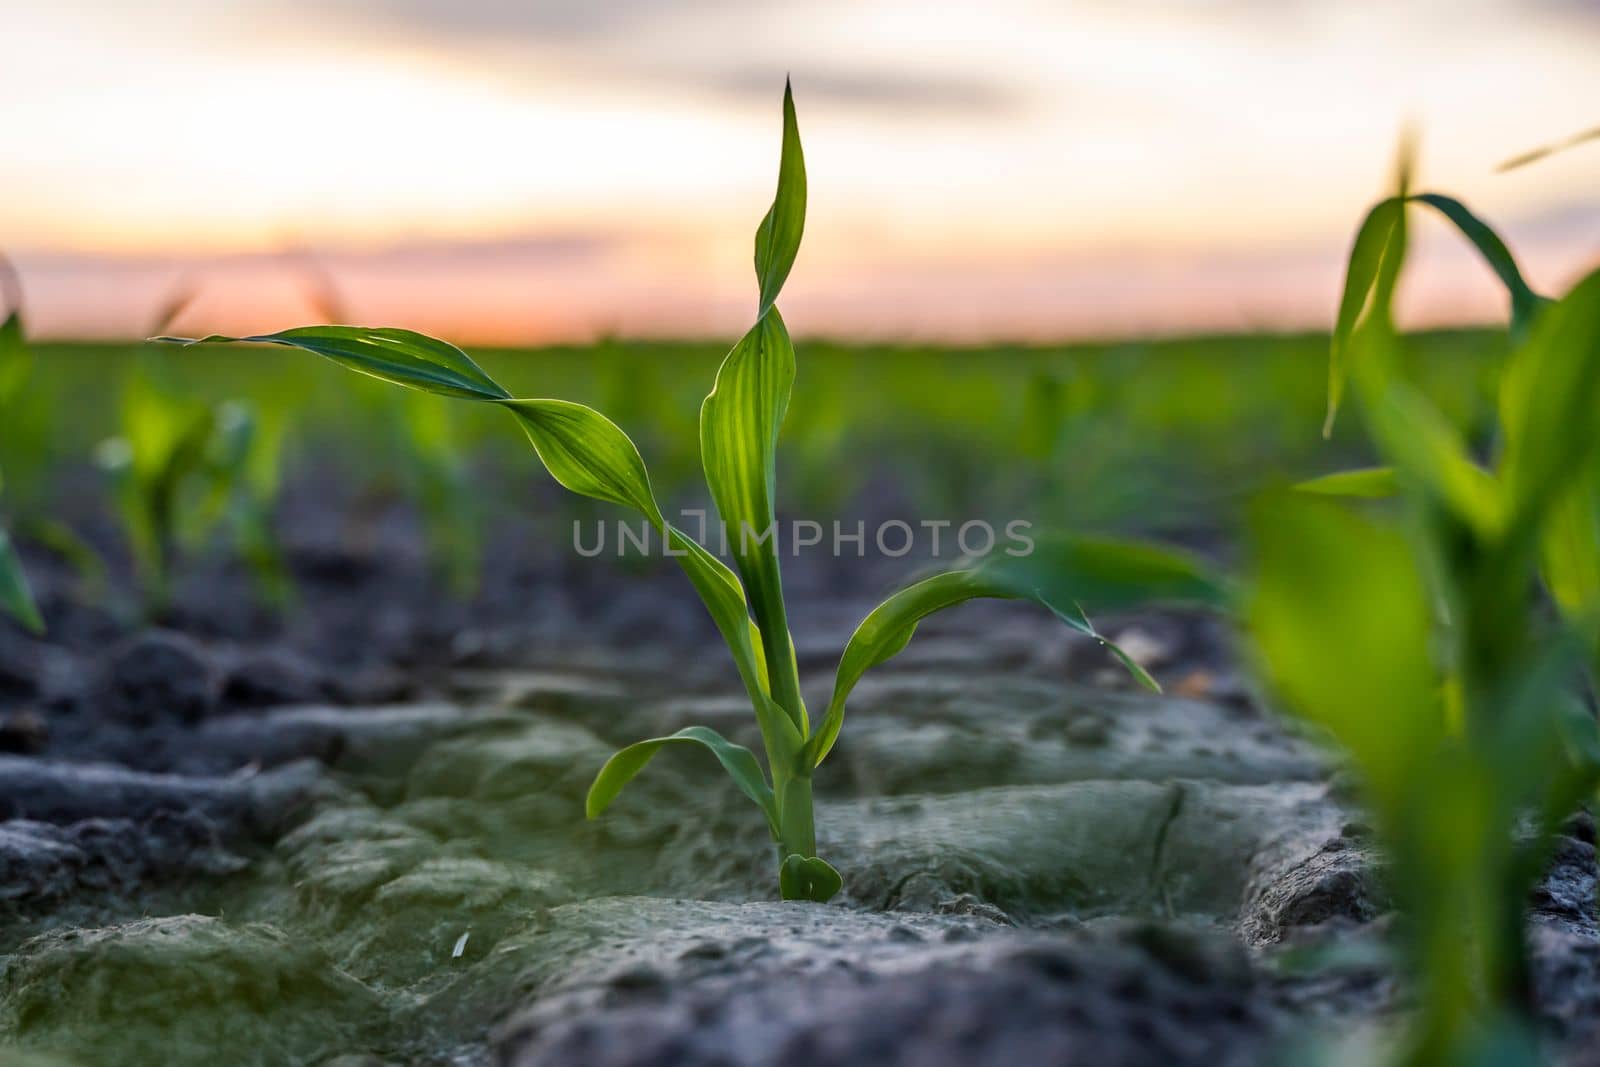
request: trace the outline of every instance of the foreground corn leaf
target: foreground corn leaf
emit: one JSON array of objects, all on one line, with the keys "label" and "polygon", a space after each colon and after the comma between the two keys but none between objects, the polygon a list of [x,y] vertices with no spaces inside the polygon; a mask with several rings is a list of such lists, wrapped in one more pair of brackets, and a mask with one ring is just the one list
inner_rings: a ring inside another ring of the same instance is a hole
[{"label": "foreground corn leaf", "polygon": [[778,834],[777,815],[774,798],[758,761],[750,750],[728,741],[713,729],[702,726],[690,726],[669,735],[640,741],[621,749],[609,759],[594,779],[586,798],[586,816],[592,819],[601,814],[617,797],[625,786],[644,768],[663,746],[670,744],[688,744],[701,746],[713,754],[741,791],[761,809],[774,836]]},{"label": "foreground corn leaf", "polygon": [[1301,494],[1287,494],[1260,504],[1251,517],[1257,567],[1246,615],[1266,675],[1294,712],[1328,730],[1354,757],[1381,804],[1399,804],[1418,753],[1428,751],[1443,734],[1444,724],[1430,644],[1432,605],[1405,535],[1360,516],[1331,501]]},{"label": "foreground corn leaf", "polygon": [[977,598],[1028,599],[1047,607],[1066,623],[1100,641],[1146,685],[1156,688],[1154,680],[1119,648],[1100,635],[1089,623],[1083,610],[1117,610],[1148,603],[1190,604],[1221,608],[1228,603],[1228,592],[1199,561],[1178,552],[1132,542],[1063,538],[1038,541],[1028,556],[992,556],[975,565],[930,576],[894,594],[868,614],[852,636],[840,660],[827,712],[807,745],[805,757],[812,766],[822,763],[841,730],[848,695],[866,671],[898,654],[909,643],[920,620],[937,611]]},{"label": "foreground corn leaf", "polygon": [[1383,498],[1392,496],[1399,490],[1393,467],[1384,466],[1337,472],[1300,482],[1292,487],[1298,491],[1322,495],[1364,498]]},{"label": "foreground corn leaf", "polygon": [[33,633],[44,632],[44,622],[39,612],[24,571],[7,532],[0,527],[0,608],[12,615]]},{"label": "foreground corn leaf", "polygon": [[1393,232],[1397,224],[1403,226],[1405,205],[1412,202],[1425,204],[1443,215],[1471,243],[1506,288],[1510,301],[1510,334],[1517,342],[1529,335],[1540,311],[1552,302],[1536,293],[1526,282],[1511,252],[1494,231],[1457,199],[1433,192],[1387,198],[1371,208],[1358,231],[1348,262],[1345,282],[1330,348],[1328,407],[1323,436],[1330,434],[1342,400],[1345,377],[1350,362],[1352,337],[1365,312],[1387,316],[1387,299],[1374,295],[1386,262],[1397,272],[1404,248],[1394,248]]},{"label": "foreground corn leaf", "polygon": [[1594,415],[1600,408],[1600,270],[1585,277],[1567,296],[1543,311],[1528,342],[1515,353],[1503,377],[1499,413],[1506,443],[1499,469],[1521,524],[1531,526],[1537,522],[1576,467],[1592,458],[1600,441],[1600,422]]},{"label": "foreground corn leaf", "polygon": [[1562,494],[1550,508],[1541,532],[1539,549],[1542,575],[1554,601],[1569,620],[1582,625],[1600,625],[1600,556],[1600,505],[1592,476],[1587,482],[1581,481]]},{"label": "foreground corn leaf", "polygon": [[1348,261],[1346,277],[1330,346],[1327,412],[1322,435],[1330,435],[1342,401],[1350,341],[1371,296],[1392,230],[1403,214],[1403,202],[1396,197],[1380,202],[1371,209],[1358,229]]},{"label": "foreground corn leaf", "polygon": [[1474,247],[1506,289],[1510,300],[1510,332],[1513,340],[1519,342],[1525,339],[1539,311],[1551,301],[1535,292],[1524,278],[1512,253],[1495,231],[1457,199],[1437,193],[1423,193],[1412,196],[1412,200],[1432,207],[1451,222]]},{"label": "foreground corn leaf", "polygon": [[1473,462],[1458,430],[1422,394],[1404,382],[1394,381],[1383,387],[1383,393],[1368,405],[1373,431],[1384,454],[1393,462],[1397,479],[1409,479],[1478,532],[1487,536],[1498,532],[1503,520],[1503,493],[1494,476]]}]

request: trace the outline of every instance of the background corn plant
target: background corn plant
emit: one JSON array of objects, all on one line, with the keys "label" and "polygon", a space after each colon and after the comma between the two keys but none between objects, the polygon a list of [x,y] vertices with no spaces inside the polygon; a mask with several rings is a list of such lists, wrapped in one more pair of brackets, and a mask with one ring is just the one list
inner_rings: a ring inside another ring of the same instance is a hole
[{"label": "background corn plant", "polygon": [[250,568],[265,599],[281,605],[289,595],[288,575],[272,529],[271,511],[281,481],[280,458],[285,426],[281,413],[262,415],[254,405],[240,400],[215,403],[186,390],[157,352],[144,350],[133,357],[123,384],[120,434],[97,445],[94,459],[110,480],[148,612],[158,615],[169,603],[172,560],[181,549],[194,549],[220,528]]},{"label": "background corn plant", "polygon": [[[927,578],[893,595],[865,618],[843,651],[831,697],[820,719],[813,724],[802,697],[774,539],[763,537],[775,520],[777,442],[796,372],[795,352],[776,302],[797,255],[805,222],[806,174],[792,94],[785,88],[778,192],[755,235],[756,322],[724,359],[699,415],[699,451],[707,484],[729,537],[734,570],[664,518],[639,451],[618,426],[592,408],[560,399],[517,399],[454,345],[410,331],[339,326],[302,328],[245,338],[209,337],[205,341],[254,341],[304,349],[371,376],[422,391],[499,406],[515,417],[553,478],[577,494],[629,508],[646,518],[701,597],[729,648],[757,719],[766,755],[765,769],[755,754],[701,725],[636,743],[617,753],[600,769],[587,798],[588,815],[597,817],[664,746],[689,745],[708,751],[761,812],[776,845],[782,896],[822,902],[839,890],[841,876],[817,855],[811,776],[840,735],[848,694],[864,672],[905,648],[921,617],[978,596],[1028,600],[1046,605],[1068,624],[1103,641],[1083,611],[1153,600],[1217,603],[1223,592],[1195,560],[1150,546],[1044,538],[1028,558],[997,556]],[[1144,682],[1155,682],[1122,657]]]},{"label": "background corn plant", "polygon": [[[33,362],[23,332],[20,288],[9,262],[0,257],[0,309],[5,310],[5,318],[0,323],[0,422],[4,422],[16,403],[23,384],[31,372]],[[0,608],[9,613],[34,632],[41,632],[44,626],[27,578],[5,526],[0,524]],[[0,471],[0,495],[5,491],[4,475]]]}]

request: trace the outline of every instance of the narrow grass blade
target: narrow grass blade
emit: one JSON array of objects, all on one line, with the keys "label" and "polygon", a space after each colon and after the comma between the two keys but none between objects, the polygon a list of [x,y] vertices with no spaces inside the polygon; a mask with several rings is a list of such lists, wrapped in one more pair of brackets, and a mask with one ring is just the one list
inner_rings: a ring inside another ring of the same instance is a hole
[{"label": "narrow grass blade", "polygon": [[1148,603],[1182,603],[1219,607],[1228,603],[1229,593],[1202,564],[1186,555],[1140,543],[1081,539],[1040,541],[1031,555],[991,557],[973,566],[930,576],[892,595],[867,615],[852,636],[840,660],[828,709],[806,748],[805,758],[813,768],[827,756],[841,729],[848,695],[867,670],[892,658],[908,645],[920,620],[937,611],[977,598],[1028,599],[1047,607],[1069,625],[1099,640],[1122,662],[1131,668],[1141,683],[1159,689],[1152,677],[1091,626],[1081,605],[1088,604],[1099,610],[1117,610]]},{"label": "narrow grass blade", "polygon": [[667,736],[648,739],[630,745],[614,754],[601,769],[591,786],[586,799],[586,816],[592,819],[602,814],[628,784],[654,757],[663,746],[670,744],[696,744],[710,751],[732,778],[739,789],[761,809],[773,834],[777,836],[777,813],[774,797],[759,763],[750,750],[727,740],[714,730],[703,726],[690,726]]},{"label": "narrow grass blade", "polygon": [[1595,140],[1600,140],[1600,127],[1595,127],[1568,138],[1520,154],[1500,164],[1496,169],[1499,174],[1528,165],[1553,155]]},{"label": "narrow grass blade", "polygon": [[26,628],[36,634],[43,633],[45,628],[43,619],[39,612],[24,571],[7,532],[0,527],[0,607],[15,617]]},{"label": "narrow grass blade", "polygon": [[1489,536],[1499,532],[1505,515],[1504,494],[1496,477],[1473,462],[1458,430],[1418,391],[1404,382],[1392,381],[1371,406],[1371,423],[1383,454],[1391,459],[1399,478],[1409,479],[1482,535]]},{"label": "narrow grass blade", "polygon": [[1292,487],[1297,491],[1321,495],[1365,498],[1384,498],[1394,496],[1399,490],[1393,467],[1383,466],[1337,472],[1302,481]]},{"label": "narrow grass blade", "polygon": [[760,291],[758,318],[764,317],[773,305],[795,261],[803,232],[807,197],[806,175],[791,87],[786,80],[783,104],[783,132],[778,184],[773,203],[758,228],[755,240],[755,268]]}]

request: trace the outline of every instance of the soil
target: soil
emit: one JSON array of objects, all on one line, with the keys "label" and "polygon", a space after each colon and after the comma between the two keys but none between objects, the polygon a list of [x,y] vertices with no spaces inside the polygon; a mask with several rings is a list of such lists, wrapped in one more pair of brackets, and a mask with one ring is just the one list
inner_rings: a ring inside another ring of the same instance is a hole
[{"label": "soil", "polygon": [[[1169,695],[1139,692],[1091,642],[1016,604],[975,604],[927,621],[907,651],[861,683],[837,750],[817,776],[819,852],[844,874],[843,893],[828,906],[776,902],[774,858],[761,819],[707,759],[664,753],[601,820],[585,822],[582,799],[592,774],[617,745],[698,722],[757,747],[754,724],[716,633],[671,564],[627,568],[575,558],[557,537],[510,522],[492,530],[483,594],[454,601],[428,573],[414,522],[402,513],[361,527],[335,487],[307,482],[291,493],[282,524],[299,598],[281,615],[259,606],[244,574],[218,560],[189,561],[173,605],[154,626],[87,603],[58,560],[28,556],[51,628],[42,642],[0,623],[0,1061],[37,1064],[642,1065],[1245,1064],[1280,1061],[1326,1034],[1359,1044],[1408,1003],[1380,948],[1391,917],[1369,831],[1331,759],[1267,712],[1242,677],[1218,619],[1159,613],[1096,621],[1137,649]],[[1574,819],[1535,898],[1530,934],[1552,1050],[1571,1063],[1592,1062],[1600,986],[1594,823]],[[838,651],[861,614],[911,566],[905,560],[786,560],[799,659],[813,704],[823,701]]]}]

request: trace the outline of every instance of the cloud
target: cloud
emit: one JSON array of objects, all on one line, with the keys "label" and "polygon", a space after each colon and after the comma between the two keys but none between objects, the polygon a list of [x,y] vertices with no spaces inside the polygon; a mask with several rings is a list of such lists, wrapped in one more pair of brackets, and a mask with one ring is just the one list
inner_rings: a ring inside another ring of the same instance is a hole
[{"label": "cloud", "polygon": [[304,6],[309,11],[342,12],[412,30],[463,37],[487,37],[500,40],[511,34],[539,41],[585,39],[635,31],[659,19],[715,15],[718,9],[744,8],[751,0],[571,0],[325,0]]},{"label": "cloud", "polygon": [[779,0],[411,0],[276,0],[306,19],[352,21],[365,31],[387,32],[453,49],[481,50],[497,57],[533,53],[612,84],[631,82],[715,95],[741,103],[768,100],[787,72],[811,102],[845,104],[853,109],[898,117],[914,113],[990,115],[1021,110],[1023,97],[1012,87],[994,78],[959,72],[913,70],[864,56],[845,61],[816,54],[818,50],[779,31],[787,7]]},{"label": "cloud", "polygon": [[[934,111],[947,116],[953,112],[991,114],[1014,111],[1021,106],[1020,96],[1009,88],[987,80],[950,75],[927,75],[914,72],[819,67],[797,64],[793,72],[796,90],[812,102],[830,102],[884,112],[904,113]],[[770,99],[778,74],[777,69],[751,66],[702,75],[702,85],[721,93],[758,100]]]}]

